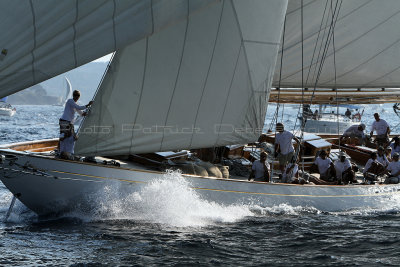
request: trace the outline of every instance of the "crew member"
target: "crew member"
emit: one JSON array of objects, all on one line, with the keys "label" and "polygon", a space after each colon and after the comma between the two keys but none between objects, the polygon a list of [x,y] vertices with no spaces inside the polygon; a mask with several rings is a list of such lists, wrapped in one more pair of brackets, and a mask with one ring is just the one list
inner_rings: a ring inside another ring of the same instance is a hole
[{"label": "crew member", "polygon": [[355,174],[352,168],[350,161],[348,160],[343,152],[339,152],[339,159],[335,161],[334,166],[336,173],[336,178],[344,184],[353,183],[357,183],[357,181],[355,178]]},{"label": "crew member", "polygon": [[252,169],[249,177],[248,180],[261,181],[269,182],[270,175],[269,170],[270,166],[268,162],[266,161],[267,157],[267,153],[265,152],[261,152],[260,155],[260,160],[255,160],[252,165]]},{"label": "crew member", "polygon": [[83,116],[86,116],[86,112],[81,111],[85,109],[92,105],[93,101],[91,101],[86,105],[80,106],[76,103],[80,97],[80,92],[77,90],[73,90],[73,99],[68,99],[65,105],[64,111],[59,121],[60,129],[60,137],[59,141],[60,155],[62,157],[69,158],[71,153],[73,155],[74,143],[77,138],[74,129],[74,124],[73,126],[74,121],[75,113],[76,112]]},{"label": "crew member", "polygon": [[353,125],[351,126],[347,129],[345,131],[341,137],[340,141],[342,142],[349,138],[356,138],[360,140],[361,140],[361,144],[364,144],[365,140],[365,136],[364,131],[366,126],[364,126],[366,125],[362,123],[358,125]]},{"label": "crew member", "polygon": [[385,181],[385,183],[395,184],[400,182],[400,168],[399,153],[395,152],[393,155],[393,161],[389,163],[389,165],[387,169],[387,173],[390,175]]},{"label": "crew member", "polygon": [[378,153],[375,152],[371,153],[371,157],[367,162],[365,166],[363,172],[365,180],[374,181],[376,180],[376,176],[383,174],[385,172],[385,168],[377,159],[377,154]]},{"label": "crew member", "polygon": [[392,152],[391,150],[392,155],[392,157],[395,152],[400,153],[400,138],[397,136],[396,136],[391,140],[390,145],[391,149],[392,147]]},{"label": "crew member", "polygon": [[320,178],[318,178],[311,176],[310,177],[309,181],[315,183],[313,184],[322,185],[334,185],[338,184],[338,181],[332,181],[332,177],[335,175],[334,172],[334,166],[330,158],[327,157],[327,152],[324,150],[322,150],[319,155],[316,159],[311,167],[310,172],[316,172],[320,174]]},{"label": "crew member", "polygon": [[380,146],[377,151],[378,151],[377,156],[377,161],[381,163],[385,168],[387,168],[389,164],[389,160],[387,158],[385,154],[385,151],[383,147],[381,146]]},{"label": "crew member", "polygon": [[283,174],[286,164],[293,158],[294,154],[294,148],[292,143],[292,139],[293,139],[297,142],[298,146],[300,142],[299,139],[294,136],[291,132],[287,131],[284,130],[284,126],[281,122],[276,124],[276,129],[277,133],[275,139],[275,153],[278,157],[279,163],[279,167],[281,171]]},{"label": "crew member", "polygon": [[345,113],[345,116],[349,118],[351,118],[351,111],[349,109],[348,107]]},{"label": "crew member", "polygon": [[389,137],[390,129],[389,125],[385,120],[381,119],[378,113],[375,113],[374,116],[375,120],[372,125],[371,128],[370,136],[372,137],[375,130],[377,135],[375,141],[377,144],[377,146],[382,146],[386,147],[386,146],[389,141]]}]

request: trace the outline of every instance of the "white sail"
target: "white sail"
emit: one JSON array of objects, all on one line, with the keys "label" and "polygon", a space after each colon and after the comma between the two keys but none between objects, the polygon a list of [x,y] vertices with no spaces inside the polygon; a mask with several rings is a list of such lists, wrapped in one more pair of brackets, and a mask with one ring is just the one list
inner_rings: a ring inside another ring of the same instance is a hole
[{"label": "white sail", "polygon": [[84,1],[72,0],[55,1],[49,0],[34,1],[30,0],[1,0],[0,5],[0,30],[1,34],[0,43],[0,97],[6,96],[89,62],[152,34],[170,25],[187,17],[187,15],[220,2],[219,0],[190,0],[190,8],[187,7],[188,0],[143,0],[137,1],[113,0],[88,0]]},{"label": "white sail", "polygon": [[71,83],[67,77],[65,77],[66,85],[66,92],[65,97],[62,101],[62,104],[66,104],[64,103],[70,98],[72,98],[72,87]]},{"label": "white sail", "polygon": [[[317,79],[323,51],[326,44],[328,44],[328,50],[316,87],[333,88],[365,88],[400,87],[400,37],[399,33],[400,17],[400,1],[396,0],[313,0],[291,0],[288,5],[283,55],[282,76],[280,81],[280,60],[281,54],[279,54],[273,82],[273,86],[290,87],[302,87],[302,41],[301,14],[303,10],[304,62],[304,87],[314,87]],[[333,29],[334,36],[330,35],[331,41],[327,42],[329,29]],[[339,15],[331,19],[334,12]],[[303,1],[303,9],[300,6]],[[329,27],[334,24],[334,28]]]},{"label": "white sail", "polygon": [[[268,94],[272,79],[287,5],[287,1],[275,0],[254,0],[250,1],[232,0],[225,0],[189,15],[187,19],[168,27],[157,33],[117,51],[110,68],[100,88],[89,116],[84,120],[75,149],[76,154],[87,155],[111,155],[209,147],[230,144],[244,143],[256,140],[263,128]],[[188,1],[188,11],[192,2]]]}]

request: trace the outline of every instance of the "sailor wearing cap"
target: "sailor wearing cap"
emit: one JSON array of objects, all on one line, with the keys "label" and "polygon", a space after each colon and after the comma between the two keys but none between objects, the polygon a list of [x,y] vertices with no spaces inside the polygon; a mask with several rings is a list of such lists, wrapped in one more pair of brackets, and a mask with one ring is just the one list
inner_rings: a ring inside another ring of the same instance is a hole
[{"label": "sailor wearing cap", "polygon": [[319,174],[320,174],[320,179],[327,181],[330,181],[332,178],[332,173],[334,169],[334,166],[332,161],[328,156],[327,152],[324,150],[322,150],[319,155],[315,160],[311,169],[317,169]]},{"label": "sailor wearing cap", "polygon": [[377,161],[381,163],[386,169],[389,164],[389,161],[386,156],[385,153],[385,151],[383,147],[381,145],[379,148],[378,146],[377,155]]},{"label": "sailor wearing cap", "polygon": [[276,124],[276,129],[277,133],[275,139],[275,154],[277,154],[279,162],[279,167],[282,173],[283,173],[286,165],[293,157],[294,153],[294,148],[292,143],[292,139],[294,139],[298,144],[300,143],[299,139],[294,136],[291,132],[287,131],[284,130],[284,126],[281,122]]},{"label": "sailor wearing cap", "polygon": [[350,161],[347,159],[345,154],[341,151],[340,151],[339,155],[339,159],[335,161],[334,165],[336,173],[336,178],[340,181],[341,181],[345,184],[352,183],[356,183],[357,181],[355,178],[355,174],[352,168]]},{"label": "sailor wearing cap", "polygon": [[358,125],[353,125],[348,128],[343,134],[341,138],[341,141],[343,141],[347,138],[357,138],[361,140],[361,144],[363,144],[365,141],[365,136],[364,131],[366,127],[365,124],[362,123]]},{"label": "sailor wearing cap", "polygon": [[387,169],[387,174],[391,175],[385,180],[385,183],[399,183],[400,179],[400,168],[399,153],[395,152],[393,155],[393,161],[389,163],[389,165]]}]

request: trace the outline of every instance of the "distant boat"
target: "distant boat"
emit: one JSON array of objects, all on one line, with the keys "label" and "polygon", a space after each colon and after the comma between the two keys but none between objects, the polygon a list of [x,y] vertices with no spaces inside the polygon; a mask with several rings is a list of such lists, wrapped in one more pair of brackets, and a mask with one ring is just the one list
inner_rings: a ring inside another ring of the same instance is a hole
[{"label": "distant boat", "polygon": [[6,102],[8,97],[3,97],[5,98],[0,99],[0,115],[3,116],[11,116],[15,115],[16,111],[16,108],[11,106],[10,104]]},{"label": "distant boat", "polygon": [[64,100],[62,101],[62,105],[65,105],[66,101],[71,98],[72,98],[72,87],[71,83],[67,77],[65,77],[66,85],[66,94]]},{"label": "distant boat", "polygon": [[59,97],[59,102],[57,104],[53,104],[53,106],[64,106],[68,99],[72,98],[72,87],[71,83],[67,77],[64,77],[66,82],[66,86],[65,97]]}]

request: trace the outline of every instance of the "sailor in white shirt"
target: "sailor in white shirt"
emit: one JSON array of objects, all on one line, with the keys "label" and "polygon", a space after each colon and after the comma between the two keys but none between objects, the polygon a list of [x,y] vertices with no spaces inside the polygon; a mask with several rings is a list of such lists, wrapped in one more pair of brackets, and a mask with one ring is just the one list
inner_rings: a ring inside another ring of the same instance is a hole
[{"label": "sailor in white shirt", "polygon": [[260,155],[260,160],[257,160],[253,162],[252,166],[252,170],[248,179],[250,182],[251,180],[258,181],[262,181],[269,182],[269,176],[270,178],[269,170],[270,166],[268,162],[266,161],[267,157],[267,153],[265,152],[261,152]]},{"label": "sailor in white shirt", "polygon": [[334,166],[331,159],[327,157],[327,152],[324,150],[323,149],[320,153],[320,154],[315,160],[313,164],[312,169],[316,167],[315,166],[318,168],[318,172],[320,175],[320,179],[327,181],[331,180],[332,176],[332,171],[334,168]]},{"label": "sailor in white shirt", "polygon": [[[86,112],[81,111],[92,105],[93,101],[90,101],[86,106],[80,106],[76,103],[80,97],[80,92],[77,90],[73,90],[73,98],[68,100],[65,105],[64,111],[59,121],[60,129],[60,138],[59,143],[60,153],[61,157],[69,158],[71,153],[73,155],[74,143],[77,138],[74,129],[74,125],[73,127],[75,112],[76,112],[82,115],[82,116],[86,116]],[[62,143],[65,141],[67,143]]]},{"label": "sailor in white shirt", "polygon": [[351,138],[355,138],[360,139],[362,145],[365,141],[365,136],[364,131],[366,126],[362,123],[358,125],[353,125],[351,126],[346,130],[345,131],[341,137],[341,142],[344,142],[346,139]]},{"label": "sailor in white shirt", "polygon": [[348,184],[349,182],[354,183],[358,181],[355,179],[355,175],[350,162],[346,157],[344,153],[340,151],[339,158],[339,159],[335,161],[334,165],[336,173],[336,178],[341,181],[345,184]]},{"label": "sailor in white shirt", "polygon": [[389,176],[385,181],[385,183],[399,183],[400,181],[400,168],[399,153],[395,152],[393,156],[393,161],[389,163],[389,165],[387,169],[387,173],[390,174],[390,178]]},{"label": "sailor in white shirt", "polygon": [[377,157],[377,161],[381,163],[386,169],[389,164],[389,161],[386,156],[385,153],[384,149],[381,145],[378,149]]},{"label": "sailor in white shirt", "polygon": [[378,146],[385,146],[386,148],[386,144],[389,142],[389,138],[388,137],[390,132],[390,128],[388,123],[385,120],[381,119],[378,113],[375,113],[374,116],[375,120],[372,124],[370,135],[371,137],[373,136],[373,132],[376,131],[377,136],[375,141],[376,141]]},{"label": "sailor in white shirt", "polygon": [[292,143],[292,139],[296,141],[298,145],[300,143],[299,139],[294,136],[291,132],[287,131],[284,130],[284,126],[281,122],[276,124],[276,129],[277,133],[275,139],[275,154],[277,155],[279,162],[279,168],[283,174],[286,164],[293,158],[294,154],[294,147]]},{"label": "sailor in white shirt", "polygon": [[365,179],[373,181],[377,180],[376,179],[376,177],[372,176],[375,175],[375,176],[383,174],[385,172],[385,168],[377,159],[377,154],[378,153],[375,152],[371,153],[371,157],[367,162],[364,168],[363,172]]}]

